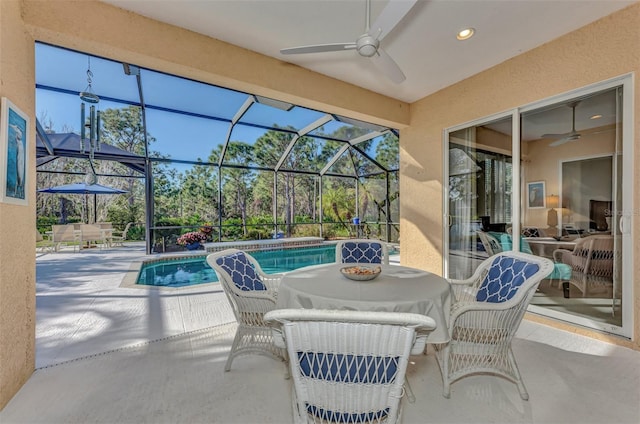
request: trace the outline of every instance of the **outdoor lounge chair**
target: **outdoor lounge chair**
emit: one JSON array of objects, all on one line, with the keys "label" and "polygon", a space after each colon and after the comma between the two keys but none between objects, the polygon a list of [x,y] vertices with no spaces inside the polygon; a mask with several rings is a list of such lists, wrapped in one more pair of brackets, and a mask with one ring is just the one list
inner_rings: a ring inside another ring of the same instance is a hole
[{"label": "outdoor lounge chair", "polygon": [[110,241],[112,246],[123,246],[123,244],[126,239],[128,232],[133,224],[133,222],[128,222],[130,223],[127,223],[123,231],[113,230],[111,233]]},{"label": "outdoor lounge chair", "polygon": [[230,371],[234,357],[246,354],[261,354],[278,359],[286,359],[286,354],[284,349],[276,347],[273,343],[271,328],[263,321],[264,314],[275,308],[278,286],[283,274],[276,274],[268,275],[264,273],[255,259],[244,252],[236,249],[228,249],[207,256],[207,263],[214,269],[230,303],[238,324],[238,328],[225,367],[225,371]]},{"label": "outdoor lounge chair", "polygon": [[292,401],[294,423],[338,422],[343,423],[396,423],[400,421],[403,398],[405,394],[405,376],[410,354],[420,354],[424,351],[426,336],[436,325],[432,318],[411,313],[303,309],[280,309],[265,314],[265,321],[277,324],[273,331],[276,345],[286,347],[290,361],[290,372],[293,382]]},{"label": "outdoor lounge chair", "polygon": [[386,243],[377,240],[363,239],[351,239],[338,242],[336,246],[336,263],[374,263],[389,264],[389,258]]},{"label": "outdoor lounge chair", "polygon": [[85,242],[88,244],[93,241],[94,242],[99,243],[101,248],[105,247],[107,244],[106,230],[101,229],[100,226],[92,224],[80,224],[80,235],[81,247]]},{"label": "outdoor lounge chair", "polygon": [[70,243],[74,246],[74,250],[79,249],[80,237],[80,233],[74,229],[74,224],[67,224],[65,225],[53,225],[52,230],[50,234],[51,238],[50,239],[55,245],[54,251],[58,252],[62,244],[66,244]]},{"label": "outdoor lounge chair", "polygon": [[511,348],[511,342],[520,324],[527,307],[541,280],[552,272],[554,264],[551,260],[533,255],[517,252],[502,252],[483,261],[476,270],[472,277],[466,280],[450,280],[455,296],[455,301],[451,306],[449,321],[450,342],[442,346],[435,346],[443,380],[443,396],[450,398],[450,385],[460,378],[475,374],[486,373],[501,376],[517,384],[522,399],[527,401],[529,396],[523,382]]},{"label": "outdoor lounge chair", "polygon": [[43,252],[41,253],[51,252],[55,251],[56,244],[52,240],[51,238],[44,238],[40,232],[36,228],[36,252]]}]

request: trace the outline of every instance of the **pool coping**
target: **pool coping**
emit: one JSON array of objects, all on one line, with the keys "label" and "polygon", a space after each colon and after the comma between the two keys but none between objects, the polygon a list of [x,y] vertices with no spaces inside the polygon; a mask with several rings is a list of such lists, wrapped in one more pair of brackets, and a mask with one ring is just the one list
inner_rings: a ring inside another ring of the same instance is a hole
[{"label": "pool coping", "polygon": [[303,237],[299,238],[290,238],[228,242],[208,243],[204,244],[205,250],[178,252],[149,255],[131,263],[129,269],[125,274],[119,286],[123,288],[167,290],[171,291],[197,288],[220,284],[218,282],[206,283],[188,286],[176,287],[159,286],[138,284],[136,282],[140,271],[143,265],[156,262],[175,260],[179,260],[187,257],[205,257],[209,254],[231,248],[237,248],[244,251],[271,250],[319,246],[325,244],[336,244],[338,241],[326,241],[319,237]]}]

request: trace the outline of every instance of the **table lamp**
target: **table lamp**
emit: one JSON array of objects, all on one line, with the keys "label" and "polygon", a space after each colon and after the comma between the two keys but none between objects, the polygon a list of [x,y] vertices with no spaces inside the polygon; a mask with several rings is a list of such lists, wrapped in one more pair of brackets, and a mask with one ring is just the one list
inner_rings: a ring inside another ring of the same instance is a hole
[{"label": "table lamp", "polygon": [[558,219],[557,212],[555,208],[559,206],[559,196],[553,194],[547,197],[546,202],[547,206],[550,207],[547,217],[547,224],[549,228],[556,228],[558,223]]}]

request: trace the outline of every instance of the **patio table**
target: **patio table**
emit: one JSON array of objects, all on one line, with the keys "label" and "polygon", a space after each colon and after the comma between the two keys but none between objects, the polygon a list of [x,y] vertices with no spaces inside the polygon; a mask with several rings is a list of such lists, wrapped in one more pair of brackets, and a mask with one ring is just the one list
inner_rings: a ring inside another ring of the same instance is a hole
[{"label": "patio table", "polygon": [[277,309],[295,308],[316,309],[330,309],[403,312],[417,313],[429,316],[435,320],[437,327],[427,338],[427,343],[445,343],[449,341],[447,321],[452,295],[450,284],[443,278],[431,273],[418,269],[394,265],[381,265],[382,272],[376,279],[369,281],[354,281],[342,276],[340,268],[356,264],[326,264],[303,268],[288,273],[283,276],[278,290]]}]

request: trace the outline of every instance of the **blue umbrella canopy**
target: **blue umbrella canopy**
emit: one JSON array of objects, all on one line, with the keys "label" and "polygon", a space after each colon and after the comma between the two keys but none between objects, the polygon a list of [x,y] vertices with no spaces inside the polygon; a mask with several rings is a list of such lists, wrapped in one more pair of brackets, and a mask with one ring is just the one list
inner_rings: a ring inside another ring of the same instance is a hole
[{"label": "blue umbrella canopy", "polygon": [[[128,192],[126,191],[98,184],[74,183],[75,184],[70,184],[52,187],[38,190],[38,192],[56,194],[85,194],[85,204],[86,202],[86,195],[93,194],[94,196],[94,222],[96,222],[97,214],[96,194],[123,194]],[[86,208],[83,204],[83,210]]]},{"label": "blue umbrella canopy", "polygon": [[52,187],[38,190],[38,192],[61,194],[123,194],[128,192],[126,191],[97,184],[75,183],[74,184],[70,184]]}]

